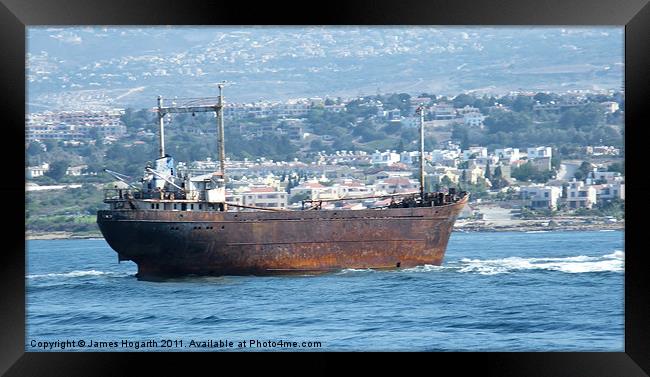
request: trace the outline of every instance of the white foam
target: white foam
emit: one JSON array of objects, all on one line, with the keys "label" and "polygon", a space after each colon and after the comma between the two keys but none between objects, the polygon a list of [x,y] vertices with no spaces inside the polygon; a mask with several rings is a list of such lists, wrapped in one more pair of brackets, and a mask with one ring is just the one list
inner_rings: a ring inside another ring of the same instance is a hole
[{"label": "white foam", "polygon": [[471,259],[464,258],[459,261],[461,265],[459,272],[466,273],[476,273],[484,275],[493,275],[525,270],[541,270],[558,271],[568,273],[609,272],[624,272],[624,252],[617,249],[614,253],[605,255],[599,257],[579,256],[559,258],[532,258],[510,257],[506,258],[489,260]]},{"label": "white foam", "polygon": [[614,253],[605,255],[604,258],[611,258],[623,260],[625,259],[625,252],[621,250],[615,250]]},{"label": "white foam", "polygon": [[68,277],[73,277],[71,278],[78,277],[93,276],[110,275],[114,275],[117,273],[111,272],[106,272],[94,270],[86,270],[88,271],[76,270],[78,271],[73,271],[65,273],[57,273],[43,274],[29,275],[25,278],[31,279],[36,278],[45,278]]},{"label": "white foam", "polygon": [[346,268],[348,269],[343,269],[335,274],[343,274],[361,272],[374,272],[374,270],[367,268],[369,269],[362,269]]},{"label": "white foam", "polygon": [[443,266],[439,266],[426,264],[425,265],[412,267],[410,268],[405,268],[397,271],[404,272],[425,272],[440,271],[445,269],[447,267]]}]

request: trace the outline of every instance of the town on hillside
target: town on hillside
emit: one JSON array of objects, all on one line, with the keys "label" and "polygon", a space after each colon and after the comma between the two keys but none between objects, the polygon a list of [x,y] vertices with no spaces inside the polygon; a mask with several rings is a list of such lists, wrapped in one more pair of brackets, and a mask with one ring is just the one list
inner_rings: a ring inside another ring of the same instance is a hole
[{"label": "town on hillside", "polygon": [[[349,98],[309,98],[281,102],[227,103],[224,111],[226,138],[227,201],[241,205],[282,209],[299,209],[305,200],[323,200],[323,208],[358,209],[388,206],[390,199],[368,197],[419,191],[418,117],[414,109],[425,106],[425,190],[445,191],[452,187],[471,192],[471,200],[457,225],[457,229],[527,229],[543,227],[570,228],[580,223],[622,227],[624,216],[625,183],[624,174],[624,95],[620,90],[555,93],[514,92],[501,96],[481,96],[465,93],[452,97],[423,93],[414,96],[404,93]],[[102,189],[116,183],[103,170],[108,169],[128,175],[136,183],[146,162],[155,159],[158,145],[156,115],[153,108],[29,113],[26,117],[27,228],[35,232],[93,232],[95,210],[102,208]],[[197,176],[218,170],[215,117],[206,113],[166,116],[168,153],[177,160],[179,174]],[[326,201],[340,198],[350,199],[342,202]]]}]

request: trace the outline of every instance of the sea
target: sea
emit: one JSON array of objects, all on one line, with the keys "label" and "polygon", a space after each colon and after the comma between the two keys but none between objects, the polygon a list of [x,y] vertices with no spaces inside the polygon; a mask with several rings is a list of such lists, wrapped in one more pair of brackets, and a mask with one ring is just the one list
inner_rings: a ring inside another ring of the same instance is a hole
[{"label": "sea", "polygon": [[387,271],[350,269],[322,275],[258,277],[254,276],[190,277],[157,282],[139,281],[135,276],[138,267],[132,262],[118,262],[116,254],[103,239],[71,240],[27,240],[26,267],[26,352],[81,352],[344,351],[624,351],[624,231],[603,231],[485,232],[452,233],[442,267],[430,265]]}]

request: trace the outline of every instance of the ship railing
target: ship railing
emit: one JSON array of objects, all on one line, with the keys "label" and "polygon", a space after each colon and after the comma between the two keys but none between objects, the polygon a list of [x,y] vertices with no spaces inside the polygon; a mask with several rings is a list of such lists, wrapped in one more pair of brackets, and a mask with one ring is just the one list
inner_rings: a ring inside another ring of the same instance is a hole
[{"label": "ship railing", "polygon": [[204,192],[192,190],[184,191],[164,191],[157,190],[145,193],[146,197],[150,199],[167,200],[190,200],[197,201],[204,200],[205,196]]},{"label": "ship railing", "polygon": [[104,190],[104,201],[117,201],[133,199],[140,199],[143,197],[143,193],[139,190],[132,189],[118,188],[109,188]]},{"label": "ship railing", "polygon": [[125,201],[131,199],[142,199],[175,200],[205,200],[205,192],[195,190],[189,191],[173,191],[159,190],[144,192],[136,189],[118,188],[109,188],[104,190],[104,201]]}]

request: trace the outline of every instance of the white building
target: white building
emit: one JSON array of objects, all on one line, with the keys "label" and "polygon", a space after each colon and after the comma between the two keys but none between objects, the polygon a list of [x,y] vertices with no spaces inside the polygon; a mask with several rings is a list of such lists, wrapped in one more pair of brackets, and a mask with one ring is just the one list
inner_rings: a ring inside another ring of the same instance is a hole
[{"label": "white building", "polygon": [[388,120],[400,120],[401,118],[401,110],[397,109],[393,109],[386,112],[386,116]]},{"label": "white building", "polygon": [[550,186],[529,186],[520,188],[520,196],[523,201],[525,206],[532,208],[540,208],[557,209],[558,200],[562,194],[562,190],[560,187]]},{"label": "white building", "polygon": [[375,191],[378,192],[391,193],[410,192],[414,192],[419,190],[419,182],[416,180],[410,179],[403,177],[392,177],[386,179],[380,180],[375,183]]},{"label": "white building", "polygon": [[625,200],[625,184],[619,182],[615,183],[598,185],[594,185],[597,191],[597,201],[602,202],[617,199],[621,200]]},{"label": "white building", "polygon": [[580,181],[575,181],[575,178],[574,181],[570,182],[569,186],[567,189],[567,204],[569,208],[573,209],[580,208],[584,208],[591,209],[597,200],[597,189],[593,186],[585,186],[584,182]]},{"label": "white building", "polygon": [[501,160],[508,163],[508,164],[512,163],[512,162],[520,159],[520,155],[519,150],[518,148],[505,148],[501,149],[495,149],[494,154]]},{"label": "white building", "polygon": [[316,181],[307,181],[291,189],[291,196],[303,194],[307,194],[308,197],[312,199],[323,199],[338,198],[338,192],[336,188],[329,186],[325,186]]},{"label": "white building", "polygon": [[527,155],[529,159],[542,158],[552,158],[552,148],[550,147],[546,147],[543,146],[539,147],[527,148]]},{"label": "white building", "polygon": [[[419,158],[420,152],[418,151],[405,151],[400,154],[400,162],[405,164],[408,165],[419,163]],[[426,160],[427,159],[432,159],[431,153],[425,152],[425,162]]]},{"label": "white building", "polygon": [[478,108],[473,107],[469,106],[465,106],[464,108],[457,110],[457,113],[463,117],[463,123],[468,126],[477,127],[482,127],[485,116],[483,116]]},{"label": "white building", "polygon": [[460,176],[460,171],[456,168],[444,166],[435,166],[432,172],[428,173],[425,177],[427,180],[433,183],[441,183],[445,176],[446,177],[453,183],[458,183]]},{"label": "white building", "polygon": [[82,165],[72,166],[68,167],[65,174],[71,176],[81,176],[83,172],[83,170],[87,168],[88,166],[84,164]]},{"label": "white building", "polygon": [[387,166],[395,164],[400,162],[400,155],[394,151],[390,151],[386,150],[388,151],[382,152],[377,151],[371,155],[371,163],[377,165],[383,165]]},{"label": "white building", "polygon": [[450,120],[456,118],[456,111],[452,104],[444,103],[438,103],[440,104],[435,104],[429,108],[430,113],[433,115],[434,119],[439,120]]},{"label": "white building", "polygon": [[102,111],[73,111],[32,113],[28,114],[26,121],[26,134],[28,141],[61,140],[67,141],[76,140],[88,140],[93,139],[93,135],[90,131],[94,130],[97,136],[106,138],[107,137],[120,138],[126,134],[126,127],[121,120],[124,111],[120,109]]},{"label": "white building", "polygon": [[42,176],[49,170],[49,164],[47,163],[43,163],[42,165],[36,166],[27,167],[26,170],[26,179],[30,179]]},{"label": "white building", "polygon": [[462,156],[463,160],[467,160],[473,157],[474,158],[478,158],[482,157],[487,158],[488,155],[486,147],[471,147],[467,150],[462,151]]},{"label": "white building", "polygon": [[409,178],[413,175],[411,171],[380,171],[373,174],[367,174],[365,177],[367,183],[373,184],[377,181],[384,180],[390,178]]},{"label": "white building", "polygon": [[481,113],[466,113],[468,114],[463,114],[463,123],[468,126],[475,127],[483,127],[483,122],[485,118]]},{"label": "white building", "polygon": [[373,193],[372,187],[366,186],[362,181],[354,179],[340,179],[332,186],[337,190],[337,194],[339,198],[361,197],[367,196],[371,196]]},{"label": "white building", "polygon": [[436,163],[437,162],[441,162],[447,160],[454,160],[460,157],[460,151],[455,149],[448,149],[442,150],[436,149],[432,151],[431,159],[432,157],[432,162]]},{"label": "white building", "polygon": [[283,209],[287,208],[288,198],[288,193],[282,191],[278,191],[274,188],[266,186],[252,186],[247,190],[240,193],[242,199],[243,205],[279,209]]},{"label": "white building", "polygon": [[613,113],[619,110],[619,104],[616,102],[611,101],[607,101],[599,104],[604,110],[605,112],[609,113]]},{"label": "white building", "polygon": [[598,171],[593,171],[588,174],[586,181],[587,184],[594,184],[600,181],[604,181],[604,183],[608,183],[623,182],[623,177],[620,172]]},{"label": "white building", "polygon": [[586,154],[591,154],[595,156],[605,155],[618,156],[620,153],[620,149],[612,146],[589,146],[585,147],[585,149]]}]

